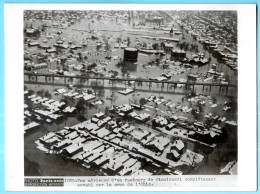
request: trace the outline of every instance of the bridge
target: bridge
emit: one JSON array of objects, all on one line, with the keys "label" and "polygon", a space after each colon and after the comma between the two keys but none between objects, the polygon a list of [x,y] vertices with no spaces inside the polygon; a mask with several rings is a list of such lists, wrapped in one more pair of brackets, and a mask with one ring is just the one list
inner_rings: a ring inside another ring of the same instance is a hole
[{"label": "bridge", "polygon": [[38,77],[44,77],[44,78],[46,82],[48,78],[51,79],[54,83],[54,78],[63,78],[66,83],[67,78],[69,80],[77,79],[82,80],[96,80],[96,81],[100,80],[104,82],[105,80],[109,81],[113,84],[112,85],[116,83],[117,82],[125,82],[126,85],[128,81],[129,82],[134,82],[134,88],[136,83],[149,83],[149,88],[152,87],[152,83],[157,83],[161,84],[162,89],[166,84],[167,86],[167,90],[169,85],[171,85],[175,87],[179,84],[184,85],[187,90],[188,85],[189,86],[194,88],[194,86],[202,86],[203,91],[205,87],[209,87],[209,91],[211,91],[211,87],[215,86],[219,87],[219,92],[220,92],[222,87],[226,89],[226,95],[228,91],[228,88],[232,87],[233,88],[237,88],[237,85],[233,84],[212,83],[196,82],[189,82],[171,81],[169,80],[161,81],[154,79],[143,79],[125,78],[121,78],[101,77],[91,77],[75,75],[71,76],[71,75],[48,74],[41,74],[37,73],[37,74],[25,72],[23,75],[28,76],[30,82],[32,77],[35,77],[36,83],[38,79]]}]

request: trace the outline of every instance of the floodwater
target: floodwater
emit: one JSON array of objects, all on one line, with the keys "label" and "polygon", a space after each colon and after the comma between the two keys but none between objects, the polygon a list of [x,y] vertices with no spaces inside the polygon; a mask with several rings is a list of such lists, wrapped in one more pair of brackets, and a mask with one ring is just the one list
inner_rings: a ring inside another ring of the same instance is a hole
[{"label": "floodwater", "polygon": [[[92,176],[95,174],[89,169],[87,169],[76,164],[69,160],[65,160],[58,155],[48,155],[41,151],[36,148],[36,144],[34,142],[48,132],[53,131],[57,131],[61,130],[65,126],[72,126],[80,122],[75,114],[64,119],[58,123],[48,124],[45,123],[40,127],[34,131],[26,135],[25,136],[25,157],[30,161],[40,165],[38,166],[41,175],[47,175],[52,176],[56,175],[87,176]],[[95,106],[87,109],[86,114],[87,118],[89,118],[94,114],[100,111],[105,112],[106,107],[110,108],[113,105],[137,103],[139,102],[140,98],[147,98],[151,95],[159,96],[163,96],[165,100],[170,100],[176,104],[181,102],[182,98],[186,96],[185,93],[163,93],[148,91],[143,92],[141,91],[137,91],[131,94],[125,96],[116,92],[119,90],[112,90],[104,89],[104,94],[99,98],[102,99],[104,103],[101,105]],[[49,90],[54,100],[59,100],[63,99],[61,95],[55,95],[54,92],[57,89],[62,87],[56,86],[50,86],[46,85],[38,86],[34,84],[26,84],[28,90],[35,90],[33,91],[45,90],[43,91]],[[228,97],[224,97],[218,98],[217,103],[222,104],[230,98]],[[176,114],[188,117],[189,120],[192,119],[191,115],[179,112],[176,112]],[[216,165],[216,162],[209,163],[206,166],[211,169],[211,167]],[[220,112],[223,107],[219,106],[214,112]],[[189,142],[189,147],[192,149],[195,145],[191,142]],[[211,112],[210,107],[205,108],[205,112]],[[230,115],[230,119],[236,119],[236,114],[234,115]],[[155,113],[151,111],[149,114],[162,114],[157,112]],[[167,109],[162,106],[160,110],[164,111]],[[75,101],[70,105],[75,106],[77,101]],[[114,97],[110,99],[112,92]],[[184,102],[182,105],[187,105],[189,104]],[[213,160],[216,157],[213,152]],[[25,174],[32,176],[36,174]],[[209,162],[211,159],[209,156]],[[208,173],[213,171],[207,171]]]},{"label": "floodwater", "polygon": [[[180,43],[184,42],[192,44],[198,44],[199,52],[204,53],[206,58],[211,58],[210,63],[199,68],[194,68],[186,71],[186,72],[178,74],[172,77],[171,80],[176,81],[182,78],[186,78],[188,73],[194,73],[205,74],[211,68],[211,64],[218,64],[217,71],[222,72],[230,78],[230,83],[237,84],[237,72],[236,72],[226,65],[222,63],[218,63],[217,59],[212,56],[209,52],[203,49],[203,45],[198,42],[189,34],[183,31],[184,40],[181,35],[171,35],[168,33],[161,31],[156,31],[146,30],[133,34],[128,31],[128,29],[132,29],[131,23],[125,22],[119,22],[111,21],[107,22],[94,20],[94,24],[88,19],[81,19],[66,29],[62,29],[62,34],[58,35],[53,33],[61,29],[46,30],[48,31],[42,34],[38,41],[41,44],[45,44],[52,46],[58,40],[63,38],[66,45],[69,41],[73,41],[73,44],[80,44],[84,41],[89,44],[85,47],[83,45],[82,49],[78,49],[75,53],[78,53],[88,51],[87,59],[80,62],[76,61],[72,63],[76,65],[84,63],[96,63],[100,68],[103,74],[107,74],[111,70],[119,71],[119,75],[126,71],[132,76],[146,78],[154,78],[159,77],[162,73],[171,71],[173,69],[164,69],[158,66],[154,63],[147,64],[156,60],[155,59],[159,57],[152,54],[148,55],[139,53],[138,59],[137,63],[143,65],[137,65],[128,62],[125,66],[120,68],[115,65],[123,58],[123,49],[115,48],[114,47],[118,38],[123,41],[129,39],[130,41],[129,47],[136,47],[136,40],[138,40],[142,43],[156,43],[160,46],[162,41],[142,38],[140,36],[154,36],[172,38],[180,38]],[[96,49],[96,42],[106,40],[110,46],[112,56],[117,56],[120,58],[115,60],[111,59],[112,60],[105,59],[107,52],[103,44],[100,49]],[[47,34],[53,34],[56,36],[46,43],[43,43],[42,40],[45,39]],[[62,66],[53,61],[48,68],[53,70]],[[73,72],[76,76],[83,73],[79,71],[75,71],[71,68],[69,68],[69,72]],[[33,47],[28,48],[34,53],[42,52]],[[92,40],[90,37],[95,34],[100,40]],[[38,70],[39,73],[49,73],[47,69]],[[186,50],[188,58],[194,53]],[[108,66],[101,65],[102,61],[110,64]],[[89,33],[88,30],[96,30],[96,33]],[[170,55],[169,53],[163,58],[170,59]],[[174,48],[178,48],[176,42],[173,42]],[[175,26],[180,30],[181,30],[179,26]],[[28,49],[26,45],[24,49]],[[76,31],[75,29],[80,30],[82,31]],[[33,25],[36,27],[37,23]],[[106,71],[103,71],[105,67]]]}]

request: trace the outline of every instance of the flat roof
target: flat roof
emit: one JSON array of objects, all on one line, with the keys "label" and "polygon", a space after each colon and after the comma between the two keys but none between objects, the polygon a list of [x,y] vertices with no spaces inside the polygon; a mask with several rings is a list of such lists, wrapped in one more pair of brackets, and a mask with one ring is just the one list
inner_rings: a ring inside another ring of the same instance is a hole
[{"label": "flat roof", "polygon": [[130,51],[137,51],[137,49],[136,48],[132,48],[129,47],[125,48],[125,50]]}]

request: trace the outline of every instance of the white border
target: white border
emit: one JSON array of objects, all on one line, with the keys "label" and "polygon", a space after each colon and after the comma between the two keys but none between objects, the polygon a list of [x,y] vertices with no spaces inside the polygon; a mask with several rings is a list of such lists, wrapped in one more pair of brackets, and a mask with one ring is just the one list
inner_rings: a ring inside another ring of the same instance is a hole
[{"label": "white border", "polygon": [[[97,190],[178,190],[191,191],[200,190],[231,191],[254,191],[257,187],[257,162],[256,151],[257,146],[256,141],[257,135],[256,131],[257,127],[256,112],[256,19],[256,5],[250,4],[251,5],[223,4],[221,5],[207,4],[5,4],[5,103],[5,127],[5,154],[6,190],[47,190]],[[24,169],[23,162],[24,158],[23,141],[23,54],[23,10],[30,10],[28,9],[53,10],[161,10],[238,10],[238,62],[239,66],[238,71],[238,80],[239,84],[238,93],[238,123],[239,121],[238,134],[239,141],[238,148],[238,172],[237,187],[207,187],[180,187],[176,188],[154,187],[148,189],[143,187],[133,188],[51,188],[24,188],[23,183],[23,177]]]}]

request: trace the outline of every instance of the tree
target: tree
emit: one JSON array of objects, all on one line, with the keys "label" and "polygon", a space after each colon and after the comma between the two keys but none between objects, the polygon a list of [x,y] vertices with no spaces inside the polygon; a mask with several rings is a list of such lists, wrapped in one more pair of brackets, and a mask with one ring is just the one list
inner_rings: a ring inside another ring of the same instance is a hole
[{"label": "tree", "polygon": [[29,96],[34,94],[35,92],[32,90],[28,90],[28,94]]},{"label": "tree", "polygon": [[44,94],[44,90],[39,90],[41,91],[37,91],[36,94],[36,95],[44,97],[43,96]]},{"label": "tree", "polygon": [[41,33],[42,32],[38,29],[35,29],[34,33],[33,34],[36,38],[37,39],[40,37]]},{"label": "tree", "polygon": [[146,99],[144,98],[140,98],[139,103],[141,106],[142,106],[147,103]]},{"label": "tree", "polygon": [[122,118],[121,117],[117,117],[116,120],[117,125],[118,124],[122,122]]},{"label": "tree", "polygon": [[140,158],[139,157],[140,164],[141,162],[141,169],[143,169],[147,167],[149,163],[146,159],[147,158],[142,158],[144,157]]},{"label": "tree", "polygon": [[187,43],[184,48],[185,51],[189,50],[189,45]]},{"label": "tree", "polygon": [[100,15],[98,15],[97,18],[97,20],[100,20],[102,16]]},{"label": "tree", "polygon": [[143,48],[147,48],[147,46],[146,42],[143,42]]},{"label": "tree", "polygon": [[100,51],[99,50],[101,47],[101,45],[96,45],[96,51]]},{"label": "tree", "polygon": [[67,105],[68,104],[68,100],[66,99],[61,99],[61,102],[63,102]]},{"label": "tree", "polygon": [[121,68],[121,71],[122,77],[125,77],[127,73],[127,72],[126,68]]},{"label": "tree", "polygon": [[48,90],[47,90],[44,95],[46,98],[51,98],[52,96]]},{"label": "tree", "polygon": [[104,88],[104,87],[100,82],[96,81],[92,81],[91,84],[91,85],[95,92],[97,96],[102,97],[104,96],[104,91],[105,93]]},{"label": "tree", "polygon": [[127,46],[129,46],[131,42],[130,37],[127,37]]},{"label": "tree", "polygon": [[111,46],[108,42],[106,43],[105,44],[105,50],[107,50],[107,51],[111,50]]},{"label": "tree", "polygon": [[217,101],[216,97],[212,97],[212,102],[214,105]]},{"label": "tree", "polygon": [[117,40],[118,43],[121,43],[122,39],[121,37],[118,37]]},{"label": "tree", "polygon": [[75,106],[78,112],[78,113],[83,114],[81,113],[85,113],[86,109],[86,104],[84,99],[83,98],[79,98],[81,99],[77,102],[76,106]]},{"label": "tree", "polygon": [[89,70],[90,70],[98,66],[97,65],[96,63],[93,63],[86,68]]},{"label": "tree", "polygon": [[82,61],[82,54],[81,53],[77,53],[78,57],[78,61]]},{"label": "tree", "polygon": [[107,107],[105,107],[105,113],[107,116],[109,112],[109,108]]},{"label": "tree", "polygon": [[192,90],[190,94],[190,97],[195,97],[196,95],[196,94],[195,90]]},{"label": "tree", "polygon": [[201,112],[195,109],[194,108],[191,112],[192,116],[193,114],[194,119],[198,121],[201,120],[201,119],[203,116]]},{"label": "tree", "polygon": [[183,44],[180,44],[180,49],[183,50],[184,46]]},{"label": "tree", "polygon": [[153,43],[155,44],[152,44],[153,49],[156,50],[158,49],[158,43]]},{"label": "tree", "polygon": [[195,164],[195,160],[198,159],[198,155],[195,153],[189,153],[191,154],[187,154],[187,157],[190,161],[192,166],[196,165]]},{"label": "tree", "polygon": [[124,62],[120,61],[116,64],[117,69],[118,68],[123,67],[124,66]]},{"label": "tree", "polygon": [[41,27],[41,31],[44,32],[46,31],[46,28],[47,26],[45,22]]},{"label": "tree", "polygon": [[93,94],[93,91],[89,89],[87,91],[88,94]]},{"label": "tree", "polygon": [[227,75],[224,76],[226,81],[229,82],[230,82],[230,78],[229,75],[225,74]]},{"label": "tree", "polygon": [[76,119],[80,122],[82,122],[86,120],[86,116],[81,114],[78,114],[76,117]]}]

